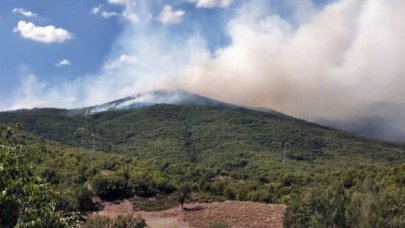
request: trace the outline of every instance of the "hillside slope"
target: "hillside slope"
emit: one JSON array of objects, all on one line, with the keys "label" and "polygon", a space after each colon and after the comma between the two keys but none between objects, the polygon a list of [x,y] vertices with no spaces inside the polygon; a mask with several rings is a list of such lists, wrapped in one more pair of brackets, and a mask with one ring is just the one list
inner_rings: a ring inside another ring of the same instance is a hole
[{"label": "hillside slope", "polygon": [[400,163],[404,161],[404,148],[397,145],[367,139],[350,134],[282,115],[249,110],[242,108],[212,107],[188,105],[169,105],[161,104],[134,110],[101,112],[93,115],[68,115],[69,110],[49,109],[34,109],[0,113],[0,124],[12,125],[18,122],[23,124],[25,130],[43,138],[59,142],[70,146],[85,147],[101,151],[135,155],[152,158],[164,157],[179,160],[204,163],[210,165],[222,165],[227,162],[235,162],[246,166],[246,160],[255,155],[264,155],[269,154],[281,156],[284,147],[287,151],[287,158],[294,160],[314,161],[319,160],[345,160],[349,162],[363,162],[369,160],[387,162]]}]

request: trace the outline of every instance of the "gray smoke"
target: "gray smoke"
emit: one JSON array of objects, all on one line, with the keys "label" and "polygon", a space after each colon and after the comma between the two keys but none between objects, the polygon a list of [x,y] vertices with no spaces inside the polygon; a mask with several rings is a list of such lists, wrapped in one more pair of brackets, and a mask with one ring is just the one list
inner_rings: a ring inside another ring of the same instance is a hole
[{"label": "gray smoke", "polygon": [[405,67],[403,63],[405,56],[405,1],[361,0],[342,0],[330,4],[296,26],[275,15],[268,15],[262,12],[256,12],[256,0],[244,7],[229,24],[229,34],[232,40],[231,45],[218,51],[213,55],[202,55],[190,65],[185,76],[176,81],[180,87],[234,103],[274,108],[296,116],[311,117],[319,115],[327,117],[341,117],[357,113],[357,107],[378,102],[402,102],[405,95]]}]

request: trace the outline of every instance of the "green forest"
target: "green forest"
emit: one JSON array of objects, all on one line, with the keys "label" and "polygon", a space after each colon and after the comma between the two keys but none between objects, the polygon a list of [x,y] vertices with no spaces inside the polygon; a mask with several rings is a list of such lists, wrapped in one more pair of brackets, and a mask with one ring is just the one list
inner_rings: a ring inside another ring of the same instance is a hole
[{"label": "green forest", "polygon": [[140,218],[119,217],[114,221],[86,221],[86,212],[97,210],[98,205],[91,200],[94,195],[109,201],[127,198],[145,199],[153,196],[162,200],[158,205],[144,204],[145,210],[158,210],[170,207],[182,201],[205,202],[235,200],[287,204],[284,227],[405,227],[405,145],[389,143],[363,138],[353,134],[328,128],[277,113],[255,111],[241,108],[217,107],[203,107],[188,105],[155,105],[147,108],[129,111],[111,111],[88,115],[78,115],[62,109],[43,109],[23,110],[0,113],[0,227],[77,227],[83,224],[88,227],[97,227],[97,223],[106,224],[110,227],[144,227],[144,221]]}]

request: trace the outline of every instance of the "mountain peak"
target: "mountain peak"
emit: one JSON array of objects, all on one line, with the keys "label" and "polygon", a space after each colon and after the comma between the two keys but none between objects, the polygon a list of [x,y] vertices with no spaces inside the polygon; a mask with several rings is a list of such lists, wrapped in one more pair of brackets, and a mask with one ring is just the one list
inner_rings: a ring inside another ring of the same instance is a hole
[{"label": "mountain peak", "polygon": [[69,114],[82,114],[89,115],[97,113],[106,111],[123,110],[133,110],[142,108],[158,104],[188,105],[203,106],[225,106],[230,107],[234,105],[228,104],[218,101],[183,90],[156,90],[149,92],[141,93],[131,96],[106,103],[89,107],[71,110]]}]

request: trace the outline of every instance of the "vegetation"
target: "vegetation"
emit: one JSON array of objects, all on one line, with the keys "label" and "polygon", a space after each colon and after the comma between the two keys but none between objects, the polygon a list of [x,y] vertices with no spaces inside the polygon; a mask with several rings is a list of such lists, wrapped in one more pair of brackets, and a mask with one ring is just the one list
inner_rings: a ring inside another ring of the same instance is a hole
[{"label": "vegetation", "polygon": [[133,205],[134,209],[145,211],[158,211],[165,210],[169,209],[178,205],[178,202],[176,197],[173,193],[173,195],[157,195],[153,197],[148,198],[136,196],[132,198],[131,197],[131,202]]},{"label": "vegetation", "polygon": [[184,209],[184,204],[188,198],[189,198],[191,193],[191,189],[189,185],[187,184],[181,184],[179,187],[177,197],[177,201],[181,206],[182,209]]},{"label": "vegetation", "polygon": [[140,217],[133,217],[128,215],[126,216],[119,215],[116,219],[111,219],[107,217],[100,216],[92,218],[87,221],[84,226],[86,228],[143,228],[147,227],[146,223],[144,219]]},{"label": "vegetation", "polygon": [[278,114],[266,113],[243,109],[239,109],[187,106],[163,105],[156,105],[147,108],[131,111],[119,111],[105,112],[87,116],[77,115],[69,115],[69,111],[54,109],[39,109],[0,113],[0,124],[11,126],[18,122],[23,125],[24,130],[46,139],[75,147],[80,147],[118,154],[126,154],[143,158],[166,159],[204,164],[210,167],[232,169],[246,167],[253,155],[279,155],[283,152],[283,144],[288,144],[287,157],[291,160],[313,162],[321,160],[339,160],[344,159],[344,163],[355,163],[364,159],[368,162],[386,162],[398,164],[404,161],[404,148],[397,145],[370,140],[346,133]]},{"label": "vegetation", "polygon": [[294,202],[287,210],[287,214],[285,224],[288,227],[405,227],[405,217],[404,213],[405,209],[405,165],[393,168],[380,167],[378,168],[369,168],[361,170],[352,170],[340,173],[335,175],[335,180],[327,185],[322,185],[314,186],[305,191],[303,197]]},{"label": "vegetation", "polygon": [[[0,113],[0,124],[11,126],[20,122],[24,130],[17,130],[7,141],[17,141],[21,147],[11,150],[6,142],[1,142],[2,155],[7,151],[25,151],[10,167],[18,167],[31,167],[26,184],[34,183],[56,194],[48,194],[57,221],[65,217],[61,212],[68,213],[92,211],[97,207],[90,198],[96,195],[106,200],[133,198],[133,205],[151,210],[162,209],[154,204],[152,198],[165,205],[173,205],[176,201],[182,205],[192,193],[192,199],[198,201],[242,200],[289,204],[285,220],[285,227],[403,227],[405,223],[403,214],[405,202],[405,146],[364,139],[348,133],[326,128],[279,114],[266,113],[242,109],[162,105],[157,105],[134,111],[105,112],[90,116],[70,115],[68,111],[55,109],[39,109]],[[283,145],[287,145],[287,162],[283,162]],[[99,218],[86,224],[96,224],[106,218]],[[1,188],[12,186],[7,182],[2,182]],[[14,198],[19,198],[19,193],[10,193]],[[0,206],[5,202],[1,197]],[[112,225],[114,221],[104,223]]]},{"label": "vegetation", "polygon": [[27,165],[24,155],[27,153],[22,146],[18,144],[12,131],[9,127],[1,130],[0,147],[0,227],[60,227],[75,226],[74,216],[65,214],[60,211],[55,210],[57,197],[57,193],[52,190],[50,186],[39,177],[33,174],[33,169]]}]

